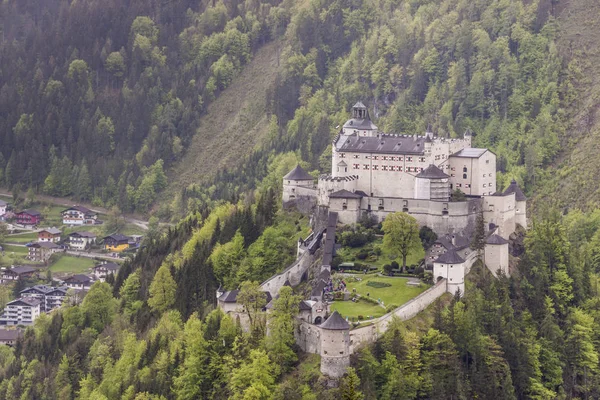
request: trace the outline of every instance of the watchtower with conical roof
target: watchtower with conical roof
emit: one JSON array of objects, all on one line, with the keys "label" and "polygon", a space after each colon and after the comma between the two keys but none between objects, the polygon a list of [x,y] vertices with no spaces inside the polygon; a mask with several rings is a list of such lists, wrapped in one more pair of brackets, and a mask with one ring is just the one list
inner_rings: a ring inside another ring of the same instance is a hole
[{"label": "watchtower with conical roof", "polygon": [[350,326],[346,320],[335,310],[332,315],[323,323],[320,325],[321,335],[321,365],[320,369],[322,374],[335,378],[339,378],[343,376],[350,365],[349,332]]},{"label": "watchtower with conical roof", "polygon": [[285,205],[290,202],[302,197],[308,198],[308,197],[316,199],[317,193],[316,185],[314,183],[314,178],[309,174],[299,165],[298,165],[283,177],[283,204]]},{"label": "watchtower with conical roof", "polygon": [[437,258],[434,262],[433,273],[435,283],[438,279],[442,278],[446,279],[446,291],[452,294],[454,294],[459,291],[464,294],[465,287],[464,283],[465,271],[465,260],[458,254],[454,248],[451,248]]}]

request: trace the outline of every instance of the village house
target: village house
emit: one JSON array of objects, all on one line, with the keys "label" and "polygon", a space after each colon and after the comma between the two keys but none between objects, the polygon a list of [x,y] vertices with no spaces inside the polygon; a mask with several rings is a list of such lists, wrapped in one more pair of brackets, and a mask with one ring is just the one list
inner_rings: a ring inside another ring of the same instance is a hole
[{"label": "village house", "polygon": [[0,325],[27,325],[25,326],[33,325],[34,321],[39,317],[41,310],[41,300],[30,298],[20,298],[8,303],[7,304],[0,318]]},{"label": "village house", "polygon": [[0,283],[4,283],[13,282],[18,280],[27,278],[32,276],[36,273],[37,269],[29,266],[13,266],[15,267],[7,268],[3,269],[0,273]]},{"label": "village house", "polygon": [[97,214],[91,210],[83,206],[75,205],[61,212],[64,225],[92,225],[96,223],[97,219]]},{"label": "village house", "polygon": [[77,274],[65,279],[64,282],[67,288],[78,290],[89,290],[94,282],[89,276],[81,274]]},{"label": "village house", "polygon": [[15,221],[17,224],[26,225],[32,226],[37,225],[41,222],[42,216],[40,212],[32,209],[27,209],[29,210],[24,210],[15,214]]},{"label": "village house", "polygon": [[111,262],[106,263],[98,264],[93,269],[94,276],[100,281],[104,282],[107,276],[110,275],[116,276],[121,265]]},{"label": "village house", "polygon": [[130,238],[124,235],[118,233],[114,233],[116,234],[109,235],[103,238],[104,246],[105,249],[112,252],[120,252],[126,250],[130,245]]},{"label": "village house", "polygon": [[51,228],[44,229],[39,232],[38,233],[38,241],[41,242],[50,242],[57,243],[60,241],[62,233],[60,229],[53,227]]},{"label": "village house", "polygon": [[44,285],[37,285],[25,289],[20,292],[21,298],[28,298],[40,300],[40,309],[44,312],[48,312],[56,308],[58,308],[63,304],[64,300],[67,296],[67,292],[68,288],[64,287],[55,287]]},{"label": "village house", "polygon": [[0,217],[4,216],[6,214],[8,206],[8,203],[2,200],[0,200]]},{"label": "village house", "polygon": [[29,252],[28,259],[34,261],[42,262],[46,262],[50,259],[51,255],[58,252],[63,251],[62,247],[52,242],[35,242],[29,246]]},{"label": "village house", "polygon": [[76,250],[86,250],[91,246],[96,243],[96,238],[97,238],[96,234],[83,231],[79,231],[81,232],[76,232],[69,234],[68,240],[68,244],[71,249]]},{"label": "village house", "polygon": [[16,341],[22,336],[22,330],[20,329],[0,329],[0,345],[4,345],[9,346],[11,347],[15,345]]}]

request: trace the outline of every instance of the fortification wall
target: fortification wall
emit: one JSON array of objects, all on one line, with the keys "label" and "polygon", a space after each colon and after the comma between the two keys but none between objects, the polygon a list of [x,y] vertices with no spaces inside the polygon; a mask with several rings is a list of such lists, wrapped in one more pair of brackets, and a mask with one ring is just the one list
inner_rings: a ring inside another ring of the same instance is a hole
[{"label": "fortification wall", "polygon": [[321,353],[321,329],[317,326],[304,321],[297,320],[299,323],[295,331],[295,336],[296,342],[301,349],[306,353],[319,354]]},{"label": "fortification wall", "polygon": [[279,274],[273,276],[261,284],[262,291],[269,291],[274,297],[287,280],[289,280],[292,286],[296,286],[301,282],[302,278],[314,260],[314,256],[307,252],[304,252],[295,262]]}]

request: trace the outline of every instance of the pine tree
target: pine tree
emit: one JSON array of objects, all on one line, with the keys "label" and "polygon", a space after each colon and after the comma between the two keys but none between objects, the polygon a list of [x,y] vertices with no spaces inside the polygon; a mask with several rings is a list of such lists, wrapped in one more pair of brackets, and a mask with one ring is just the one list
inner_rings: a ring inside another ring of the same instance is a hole
[{"label": "pine tree", "polygon": [[162,313],[171,307],[175,303],[176,288],[176,284],[171,274],[170,269],[167,264],[163,264],[158,270],[153,279],[149,289],[150,298],[148,300],[148,304],[156,313]]},{"label": "pine tree", "polygon": [[359,391],[360,385],[360,380],[355,372],[354,368],[348,368],[345,376],[341,379],[340,386],[340,395],[341,399],[346,400],[360,400],[364,399],[363,393]]},{"label": "pine tree", "polygon": [[[481,210],[477,215],[475,223],[475,230],[471,242],[470,247],[477,252],[479,259],[482,259],[483,255],[482,256],[485,246],[485,223],[483,213]],[[485,260],[483,260],[483,261],[485,265]]]}]

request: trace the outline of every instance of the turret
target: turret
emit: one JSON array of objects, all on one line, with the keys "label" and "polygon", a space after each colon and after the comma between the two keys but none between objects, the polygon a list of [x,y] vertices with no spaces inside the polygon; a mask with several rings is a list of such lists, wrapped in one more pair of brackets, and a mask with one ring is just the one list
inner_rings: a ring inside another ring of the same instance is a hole
[{"label": "turret", "polygon": [[330,377],[339,378],[343,376],[350,365],[349,338],[349,332],[350,326],[347,321],[343,319],[337,311],[335,311],[325,322],[320,325],[321,333],[321,373]]},{"label": "turret", "polygon": [[509,269],[509,242],[497,234],[493,234],[486,240],[485,249],[485,263],[494,276],[497,276],[498,269],[499,270],[508,276],[510,274]]},{"label": "turret", "polygon": [[376,136],[378,132],[378,128],[371,120],[367,107],[363,103],[359,101],[352,107],[352,118],[345,123],[343,127],[342,134],[347,135],[357,134],[359,136],[370,136],[368,137]]},{"label": "turret", "polygon": [[513,179],[507,189],[503,193],[503,195],[509,195],[515,192],[515,222],[519,224],[524,228],[527,229],[526,204],[527,199],[526,197],[515,180]]},{"label": "turret", "polygon": [[298,164],[294,169],[284,176],[283,181],[283,202],[284,204],[299,197],[307,194],[307,190],[314,190],[314,195],[316,198],[316,189],[314,183],[313,177],[309,174]]},{"label": "turret", "polygon": [[441,169],[431,163],[428,167],[415,176],[415,198],[420,199],[442,201],[448,201],[450,196],[449,175],[445,174]]},{"label": "turret", "polygon": [[454,248],[450,248],[443,254],[438,257],[434,262],[434,281],[437,281],[440,277],[446,279],[446,291],[452,294],[454,294],[459,291],[463,294],[465,289],[464,283],[465,271],[465,260],[459,256]]}]

